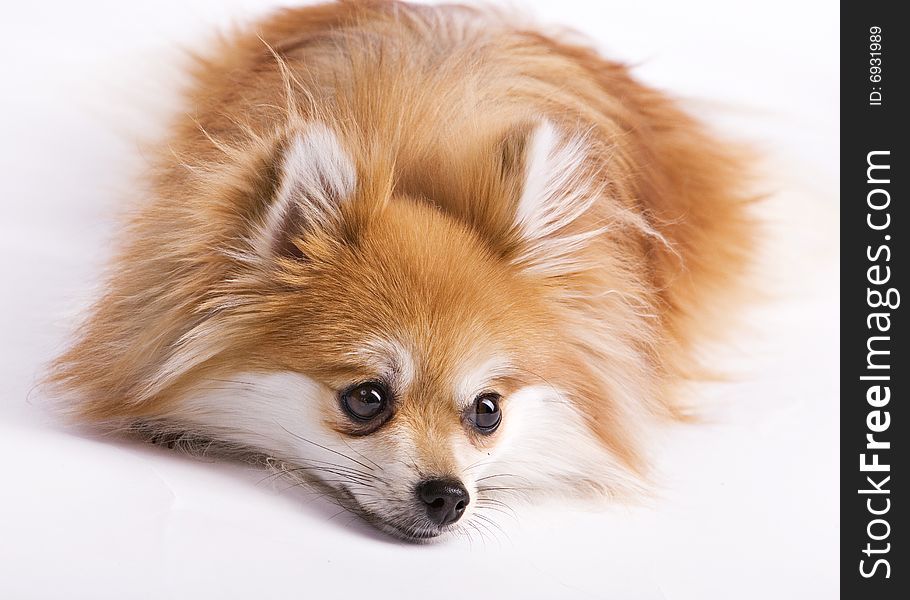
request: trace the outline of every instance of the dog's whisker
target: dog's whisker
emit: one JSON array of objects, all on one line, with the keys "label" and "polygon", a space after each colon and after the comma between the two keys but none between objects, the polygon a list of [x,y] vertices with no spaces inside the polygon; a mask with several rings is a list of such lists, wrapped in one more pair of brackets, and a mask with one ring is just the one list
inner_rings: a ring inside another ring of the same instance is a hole
[{"label": "dog's whisker", "polygon": [[290,435],[304,442],[341,456],[369,470],[373,469],[366,464],[365,464],[343,453],[303,437],[291,431],[276,421],[276,424],[284,430]]}]

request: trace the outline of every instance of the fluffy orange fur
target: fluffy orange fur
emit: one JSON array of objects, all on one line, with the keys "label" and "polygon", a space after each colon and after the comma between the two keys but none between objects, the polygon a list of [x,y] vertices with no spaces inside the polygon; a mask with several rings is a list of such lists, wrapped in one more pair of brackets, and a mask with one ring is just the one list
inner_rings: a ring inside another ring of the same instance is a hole
[{"label": "fluffy orange fur", "polygon": [[[740,159],[665,95],[635,81],[623,65],[606,60],[592,50],[513,25],[504,17],[471,8],[348,1],[281,11],[220,41],[207,57],[195,60],[185,113],[173,123],[151,170],[148,202],[126,228],[111,277],[73,345],[57,360],[50,379],[77,399],[73,405],[80,420],[108,426],[168,417],[201,381],[228,377],[237,372],[297,371],[334,389],[374,375],[352,360],[364,338],[399,333],[411,340],[421,377],[401,401],[395,419],[412,430],[428,453],[459,424],[454,408],[436,384],[454,378],[478,348],[496,348],[516,367],[497,381],[501,394],[531,384],[556,385],[576,408],[597,440],[633,471],[645,470],[638,436],[643,420],[684,417],[677,386],[702,372],[695,357],[701,344],[723,330],[754,234]],[[355,194],[339,206],[339,220],[324,228],[288,223],[278,246],[263,253],[253,242],[281,181],[282,158],[293,135],[318,122],[335,132],[358,173]],[[528,238],[516,221],[534,128],[545,118],[566,139],[582,140],[585,150],[570,185],[584,184],[596,196],[577,213]],[[326,409],[327,424],[344,435],[357,435],[343,418]],[[439,469],[449,458],[439,452]]]}]

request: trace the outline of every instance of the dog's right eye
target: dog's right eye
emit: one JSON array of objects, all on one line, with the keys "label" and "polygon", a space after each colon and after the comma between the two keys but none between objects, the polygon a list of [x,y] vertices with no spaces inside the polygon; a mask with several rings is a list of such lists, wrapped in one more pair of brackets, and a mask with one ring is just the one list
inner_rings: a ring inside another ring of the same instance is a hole
[{"label": "dog's right eye", "polygon": [[341,394],[341,403],[346,412],[353,418],[360,421],[368,421],[383,413],[386,407],[388,395],[384,386],[375,382],[365,382],[350,388]]}]

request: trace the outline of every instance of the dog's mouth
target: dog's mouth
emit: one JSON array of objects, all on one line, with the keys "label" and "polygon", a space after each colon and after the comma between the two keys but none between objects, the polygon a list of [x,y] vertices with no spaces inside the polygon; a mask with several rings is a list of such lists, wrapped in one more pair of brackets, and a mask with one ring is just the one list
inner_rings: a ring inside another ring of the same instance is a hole
[{"label": "dog's mouth", "polygon": [[425,508],[418,505],[410,505],[402,500],[398,506],[390,505],[381,510],[370,504],[375,504],[375,500],[367,499],[364,503],[344,481],[331,484],[319,477],[315,477],[306,470],[302,470],[277,459],[266,459],[266,464],[279,473],[288,475],[317,488],[343,508],[358,516],[371,526],[384,533],[400,540],[415,543],[424,543],[458,530],[464,520],[440,525],[429,519],[424,512]]},{"label": "dog's mouth", "polygon": [[365,521],[382,532],[401,540],[416,543],[424,543],[433,540],[453,531],[457,528],[457,524],[438,526],[424,517],[416,515],[410,512],[405,512],[401,514],[387,515],[378,514],[363,507],[356,499],[351,496],[350,500],[355,504],[347,508],[357,514]]},{"label": "dog's mouth", "polygon": [[406,541],[418,543],[427,542],[442,535],[445,531],[437,527],[426,527],[404,526],[388,521],[378,521],[374,523],[377,527],[395,537]]},{"label": "dog's mouth", "polygon": [[393,537],[404,541],[416,543],[425,543],[455,531],[459,527],[457,523],[440,526],[418,513],[417,509],[382,514],[363,505],[351,491],[342,487],[332,489],[335,498],[344,508],[357,515],[373,527]]}]

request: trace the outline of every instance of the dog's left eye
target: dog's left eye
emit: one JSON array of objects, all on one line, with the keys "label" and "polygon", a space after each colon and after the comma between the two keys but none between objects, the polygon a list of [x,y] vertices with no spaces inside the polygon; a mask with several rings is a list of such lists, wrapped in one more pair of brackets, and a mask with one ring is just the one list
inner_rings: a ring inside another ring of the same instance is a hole
[{"label": "dog's left eye", "polygon": [[489,434],[495,431],[498,427],[502,419],[502,413],[499,405],[501,397],[498,393],[489,392],[480,395],[476,398],[472,407],[469,411],[468,417],[471,422],[478,431],[484,434]]},{"label": "dog's left eye", "polygon": [[355,419],[363,421],[371,420],[378,415],[386,408],[388,392],[381,384],[373,382],[367,382],[355,386],[342,393],[341,400],[344,409]]}]

